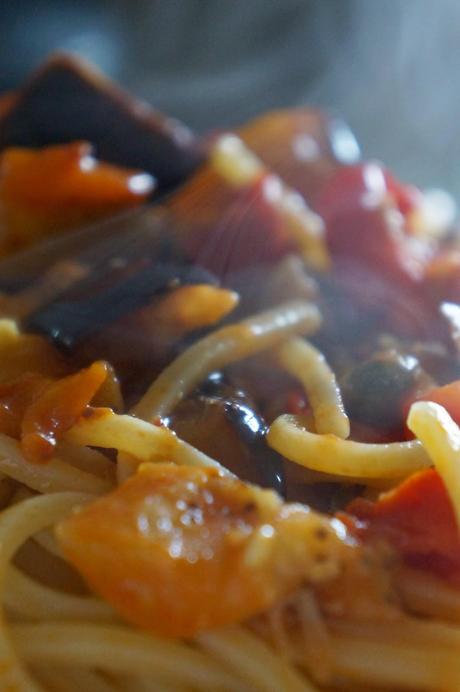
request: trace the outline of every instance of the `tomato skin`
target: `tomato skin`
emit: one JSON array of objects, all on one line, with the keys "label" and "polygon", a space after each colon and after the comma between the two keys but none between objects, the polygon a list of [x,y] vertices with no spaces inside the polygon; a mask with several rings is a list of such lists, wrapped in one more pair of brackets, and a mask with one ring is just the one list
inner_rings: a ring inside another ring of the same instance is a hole
[{"label": "tomato skin", "polygon": [[42,392],[46,389],[53,380],[44,377],[37,373],[24,373],[22,376],[12,382],[0,384],[0,431],[4,434],[19,439],[21,435],[21,427],[23,418],[26,411],[33,401],[39,397]]},{"label": "tomato skin", "polygon": [[458,425],[460,425],[460,379],[440,387],[435,388],[427,392],[421,397],[416,400],[418,401],[431,401],[439,404],[443,406]]},{"label": "tomato skin", "polygon": [[307,402],[306,396],[304,392],[300,390],[293,389],[287,394],[286,403],[286,410],[290,413],[296,415],[305,415],[310,409]]},{"label": "tomato skin", "polygon": [[368,161],[354,165],[340,167],[324,184],[317,197],[314,205],[323,215],[325,219],[342,214],[359,206],[369,208],[378,207],[387,200],[405,217],[421,203],[421,193],[416,187],[403,184],[396,180],[392,174],[377,161]]},{"label": "tomato skin", "polygon": [[367,162],[359,165],[342,167],[323,186],[313,207],[324,220],[326,232],[326,243],[332,257],[334,268],[334,278],[347,300],[360,314],[377,315],[382,330],[387,330],[402,338],[420,339],[433,338],[442,322],[438,312],[438,306],[425,291],[424,280],[425,272],[434,250],[433,243],[411,232],[409,214],[417,208],[419,191],[399,183],[377,162]]},{"label": "tomato skin", "polygon": [[382,495],[376,503],[360,498],[353,500],[345,509],[352,519],[344,522],[363,540],[375,540],[384,539],[394,546],[405,562],[412,567],[423,569],[460,586],[460,538],[455,516],[447,491],[441,478],[435,469],[429,469],[414,474],[393,490]]},{"label": "tomato skin", "polygon": [[327,181],[340,167],[348,165],[359,159],[360,153],[358,144],[352,132],[344,122],[330,114],[308,107],[298,107],[273,111],[257,117],[244,125],[238,130],[238,134],[248,147],[272,170],[279,175],[291,188],[299,191],[310,204]]},{"label": "tomato skin", "polygon": [[378,206],[385,198],[388,192],[383,169],[377,162],[367,162],[342,168],[336,171],[334,175],[325,183],[319,193],[314,206],[322,215],[325,220],[329,221],[339,215],[343,215],[359,206]]},{"label": "tomato skin", "polygon": [[107,377],[108,368],[104,362],[98,361],[77,373],[49,383],[34,396],[24,412],[21,427],[21,447],[25,457],[30,461],[41,464],[51,457],[54,451],[58,437],[76,422],[101,386]]},{"label": "tomato skin", "polygon": [[[455,422],[460,426],[460,379],[448,384],[430,389],[421,395],[407,401],[404,407],[406,419],[412,404],[418,401],[428,401],[437,403],[444,407]],[[406,425],[405,432],[406,439],[412,439],[415,437]]]},{"label": "tomato skin", "polygon": [[43,463],[52,455],[59,437],[75,423],[105,380],[109,371],[106,363],[99,361],[77,373],[55,380],[34,372],[22,374],[19,378],[7,383],[0,383],[0,432],[20,440],[23,453],[27,460],[36,463]]},{"label": "tomato skin", "polygon": [[405,286],[421,280],[427,259],[424,244],[413,238],[406,231],[404,217],[416,204],[416,194],[396,181],[385,169],[375,162],[369,162],[358,165],[341,168],[326,183],[319,194],[314,207],[323,218],[326,225],[328,246],[334,258],[346,258],[360,261],[380,274]]}]

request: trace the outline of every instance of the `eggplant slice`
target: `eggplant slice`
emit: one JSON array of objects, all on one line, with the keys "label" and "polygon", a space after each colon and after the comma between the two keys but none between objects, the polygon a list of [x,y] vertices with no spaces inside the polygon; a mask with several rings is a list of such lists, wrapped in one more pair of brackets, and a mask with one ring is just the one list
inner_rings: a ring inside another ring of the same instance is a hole
[{"label": "eggplant slice", "polygon": [[179,436],[211,456],[220,460],[223,465],[244,480],[277,490],[284,494],[284,482],[283,461],[280,455],[268,447],[265,440],[268,427],[252,398],[240,387],[219,372],[214,372],[187,398],[179,404],[168,420],[170,426]]},{"label": "eggplant slice", "polygon": [[192,133],[186,126],[157,112],[147,104],[134,98],[82,60],[63,54],[55,54],[29,80],[13,100],[12,106],[8,108],[0,121],[0,150],[13,146],[38,147],[84,139],[94,144],[98,156],[101,160],[146,171],[154,175],[158,182],[158,191],[163,192],[172,188],[189,176],[202,161],[202,154]]},{"label": "eggplant slice", "polygon": [[53,302],[41,308],[27,318],[25,326],[27,330],[40,333],[51,339],[57,347],[66,350],[72,350],[84,340],[121,318],[150,303],[152,299],[176,288],[182,285],[199,284],[217,284],[216,279],[208,272],[198,267],[169,261],[145,259],[136,266],[122,267],[121,271],[117,267],[103,276],[94,274],[84,278]]}]

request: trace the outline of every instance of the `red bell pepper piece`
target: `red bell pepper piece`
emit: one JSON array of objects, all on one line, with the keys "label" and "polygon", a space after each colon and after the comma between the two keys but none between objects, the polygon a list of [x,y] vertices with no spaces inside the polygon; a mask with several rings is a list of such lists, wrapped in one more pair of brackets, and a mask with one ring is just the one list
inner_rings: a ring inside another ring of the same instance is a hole
[{"label": "red bell pepper piece", "polygon": [[[460,379],[448,384],[430,389],[421,395],[407,402],[405,406],[405,416],[406,418],[411,405],[417,401],[428,401],[437,403],[444,407],[455,422],[460,426]],[[406,439],[413,439],[415,435],[406,427]]]},{"label": "red bell pepper piece", "polygon": [[199,264],[209,269],[219,276],[224,277],[230,273],[254,265],[272,263],[294,250],[295,246],[271,193],[278,178],[269,173],[262,173],[256,180],[239,188],[233,188],[208,166],[199,172],[173,197],[169,206],[173,218],[179,229],[180,242],[189,257]]},{"label": "red bell pepper piece", "polygon": [[400,184],[378,163],[370,162],[363,164],[341,168],[325,184],[317,198],[315,208],[324,219],[326,224],[328,246],[334,258],[348,258],[357,260],[377,273],[401,284],[412,284],[421,280],[427,259],[425,244],[406,232],[404,218],[417,204],[418,191],[414,188]]},{"label": "red bell pepper piece", "polygon": [[445,485],[436,470],[430,469],[414,474],[395,489],[382,495],[376,503],[360,498],[354,500],[347,506],[347,512],[351,517],[340,517],[363,540],[385,539],[394,547],[409,566],[426,570],[442,578],[454,583],[460,587],[460,535],[452,506]]}]

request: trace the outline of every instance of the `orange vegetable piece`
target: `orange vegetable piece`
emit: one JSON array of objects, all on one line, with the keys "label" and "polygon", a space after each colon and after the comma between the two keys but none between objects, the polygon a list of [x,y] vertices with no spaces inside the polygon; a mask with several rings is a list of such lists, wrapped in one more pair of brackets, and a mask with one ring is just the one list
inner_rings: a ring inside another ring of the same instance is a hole
[{"label": "orange vegetable piece", "polygon": [[22,420],[28,407],[44,390],[53,381],[37,373],[28,372],[11,382],[0,384],[0,432],[15,438],[19,439],[21,435],[21,430]]},{"label": "orange vegetable piece", "polygon": [[237,293],[228,289],[205,284],[198,284],[179,287],[170,293],[157,305],[156,318],[163,321],[176,324],[179,329],[190,330],[211,325],[220,320],[235,308],[238,303],[239,297]]},{"label": "orange vegetable piece", "polygon": [[92,588],[109,602],[127,619],[137,625],[163,635],[175,637],[189,637],[204,629],[241,621],[269,607],[308,579],[318,582],[337,575],[341,552],[350,549],[337,535],[329,520],[300,505],[285,505],[273,491],[263,490],[232,477],[220,475],[215,469],[186,467],[163,463],[142,465],[138,473],[110,494],[85,507],[62,522],[57,529],[57,536],[64,554],[78,569]]},{"label": "orange vegetable piece", "polygon": [[107,379],[111,369],[106,363],[97,362],[79,373],[56,380],[36,372],[26,372],[9,382],[0,383],[0,432],[21,440],[23,452],[30,461],[42,462],[52,454],[58,436],[70,428],[83,412],[93,397]]},{"label": "orange vegetable piece", "polygon": [[205,284],[181,286],[168,294],[160,301],[156,301],[124,319],[124,323],[127,329],[141,330],[146,336],[145,340],[150,351],[152,342],[159,346],[161,338],[169,345],[179,339],[181,335],[192,330],[215,324],[233,310],[239,302],[239,297],[237,293],[227,289]]},{"label": "orange vegetable piece", "polygon": [[446,385],[431,389],[422,396],[417,399],[417,401],[429,401],[437,403],[443,406],[458,425],[460,425],[460,379]]},{"label": "orange vegetable piece", "polygon": [[148,174],[97,161],[92,154],[92,146],[86,142],[74,142],[69,144],[46,147],[42,149],[12,148],[5,150],[0,160],[0,201],[4,225],[7,231],[3,249],[9,251],[31,244],[42,237],[115,212],[137,205],[145,200],[154,188],[154,179]]},{"label": "orange vegetable piece", "polygon": [[94,363],[89,367],[75,374],[50,382],[43,388],[36,389],[36,395],[32,397],[24,412],[21,425],[21,446],[25,457],[30,461],[39,463],[47,460],[53,453],[58,436],[70,428],[81,415],[106,378],[108,370],[104,362],[100,361]]},{"label": "orange vegetable piece", "polygon": [[429,469],[414,474],[393,490],[382,495],[376,503],[360,498],[354,500],[347,506],[347,512],[358,519],[355,529],[359,536],[370,538],[383,538],[391,543],[398,551],[409,565],[427,570],[456,583],[460,586],[460,538],[454,512],[444,484],[436,470]]}]

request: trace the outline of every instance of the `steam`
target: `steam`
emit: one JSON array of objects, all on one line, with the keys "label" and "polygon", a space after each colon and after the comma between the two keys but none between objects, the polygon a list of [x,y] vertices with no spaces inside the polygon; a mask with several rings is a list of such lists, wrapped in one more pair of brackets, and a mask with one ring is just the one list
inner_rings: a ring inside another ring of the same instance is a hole
[{"label": "steam", "polygon": [[460,87],[460,2],[456,0],[249,0],[234,0],[230,3],[196,0],[174,2],[113,0],[106,12],[101,2],[82,2],[75,11],[69,2],[40,4],[26,28],[21,14],[11,3],[2,3],[0,27],[4,57],[0,81],[5,88],[14,86],[53,49],[80,51],[135,93],[201,131],[238,124],[265,110],[306,103],[330,107],[349,120],[367,157],[381,158],[402,177],[423,187],[445,187],[460,198],[460,120],[458,116]]},{"label": "steam", "polygon": [[382,159],[401,177],[425,187],[445,187],[458,198],[460,194],[460,122],[458,114],[460,107],[460,4],[457,0],[409,0],[385,2],[371,2],[356,0],[353,4],[352,22],[344,42],[337,51],[329,70],[306,96],[304,101],[321,103],[338,109],[349,121],[363,146],[364,156]]},{"label": "steam", "polygon": [[185,120],[201,131],[239,123],[265,110],[304,103],[329,107],[345,117],[354,129],[366,157],[381,159],[402,178],[424,187],[444,187],[460,197],[460,67],[460,3],[456,0],[322,0],[315,1],[285,0],[258,1],[233,0],[231,8],[220,3],[186,3],[189,12],[168,4],[155,3],[155,11],[143,12],[142,23],[150,37],[174,31],[173,45],[168,47],[161,41],[141,41],[141,56],[145,74],[130,74],[128,84],[159,107]]}]

